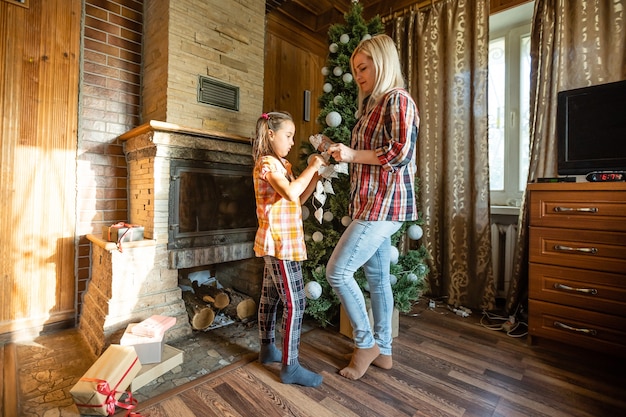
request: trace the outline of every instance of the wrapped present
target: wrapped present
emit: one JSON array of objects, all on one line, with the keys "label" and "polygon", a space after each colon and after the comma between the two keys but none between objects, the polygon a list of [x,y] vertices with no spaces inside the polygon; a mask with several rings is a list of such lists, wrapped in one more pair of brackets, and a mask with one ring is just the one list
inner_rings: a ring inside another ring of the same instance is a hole
[{"label": "wrapped present", "polygon": [[125,346],[133,346],[137,353],[140,362],[143,365],[161,362],[164,345],[163,340],[163,334],[158,334],[152,337],[146,337],[137,335],[132,332],[133,328],[138,325],[135,323],[130,323],[127,327],[123,335],[120,340],[120,345]]},{"label": "wrapped present", "polygon": [[130,388],[134,392],[139,389],[183,363],[183,351],[175,348],[164,343],[163,353],[161,362],[142,366],[141,370],[132,382]]},{"label": "wrapped present", "polygon": [[144,240],[144,227],[142,226],[129,224],[121,222],[110,226],[102,226],[102,236],[105,240],[118,243]]},{"label": "wrapped present", "polygon": [[176,321],[175,317],[166,316],[158,315],[153,315],[134,326],[132,330],[132,333],[139,336],[150,337],[154,337],[159,335],[163,335],[168,329],[175,325]]},{"label": "wrapped present", "polygon": [[124,402],[118,401],[142,368],[135,350],[132,346],[110,345],[106,350],[71,389],[70,392],[81,415],[99,415],[110,416],[115,413],[116,406],[129,410],[135,408],[136,401],[129,391]]}]

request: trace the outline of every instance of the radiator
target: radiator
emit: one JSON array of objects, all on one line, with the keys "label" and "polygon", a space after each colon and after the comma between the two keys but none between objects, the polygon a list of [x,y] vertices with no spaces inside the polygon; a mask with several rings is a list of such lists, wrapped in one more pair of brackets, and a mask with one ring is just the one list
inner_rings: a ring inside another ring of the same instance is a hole
[{"label": "radiator", "polygon": [[494,275],[496,282],[497,297],[506,297],[508,293],[509,285],[512,279],[516,244],[517,238],[517,225],[513,224],[502,224],[494,223],[491,226],[492,242],[492,258]]}]

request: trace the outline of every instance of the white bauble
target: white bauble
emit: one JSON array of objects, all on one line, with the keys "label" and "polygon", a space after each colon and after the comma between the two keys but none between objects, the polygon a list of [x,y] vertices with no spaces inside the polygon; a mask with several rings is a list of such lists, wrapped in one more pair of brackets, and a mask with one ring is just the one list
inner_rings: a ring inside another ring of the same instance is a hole
[{"label": "white bauble", "polygon": [[305,234],[304,237],[305,241],[310,241],[311,239],[311,235],[309,234]]},{"label": "white bauble", "polygon": [[370,290],[369,283],[366,281],[364,284],[363,289],[364,287],[364,290],[369,292]]},{"label": "white bauble", "polygon": [[417,275],[413,273],[408,273],[406,277],[408,281],[413,282],[417,282],[418,280],[418,279]]},{"label": "white bauble", "polygon": [[390,251],[390,262],[393,264],[397,264],[399,257],[399,252],[397,248],[393,246],[391,246]]},{"label": "white bauble", "polygon": [[322,75],[327,76],[331,73],[330,72],[329,68],[325,66],[326,67],[322,67],[321,71]]},{"label": "white bauble", "polygon": [[333,88],[331,84],[329,83],[325,83],[323,86],[323,90],[325,93],[329,93],[331,92]]},{"label": "white bauble", "polygon": [[373,37],[369,34],[365,34],[364,36],[363,34],[362,40],[368,40],[372,38]]},{"label": "white bauble", "polygon": [[318,274],[320,274],[324,271],[323,270],[324,267],[320,265],[315,268],[315,272]]},{"label": "white bauble", "polygon": [[326,211],[323,216],[323,219],[328,222],[332,221],[334,217],[333,213],[330,211]]},{"label": "white bauble", "polygon": [[397,282],[397,277],[395,275],[391,274],[390,273],[389,279],[390,277],[390,282],[391,286],[394,286]]},{"label": "white bauble", "polygon": [[344,74],[342,78],[344,82],[345,83],[347,84],[352,82],[353,78],[352,74],[348,72]]},{"label": "white bauble", "polygon": [[417,267],[418,271],[420,274],[421,275],[425,274],[426,270],[426,265],[422,264],[419,264]]},{"label": "white bauble", "polygon": [[407,230],[407,234],[410,239],[415,240],[420,240],[423,235],[423,229],[418,225],[411,225]]},{"label": "white bauble", "polygon": [[332,53],[336,53],[338,50],[338,45],[335,43],[331,43],[329,46],[329,51]]},{"label": "white bauble", "polygon": [[338,95],[334,97],[333,102],[335,105],[339,105],[343,100],[343,97],[339,95]]},{"label": "white bauble", "polygon": [[318,242],[318,243],[322,241],[324,236],[323,235],[321,232],[317,231],[313,233],[312,238],[314,242]]},{"label": "white bauble", "polygon": [[309,281],[305,286],[305,293],[306,297],[312,300],[316,300],[317,299],[321,296],[322,292],[322,288],[320,284],[318,282],[314,281]]},{"label": "white bauble", "polygon": [[302,206],[302,219],[305,220],[309,217],[310,213],[310,212],[307,206]]},{"label": "white bauble", "polygon": [[342,34],[340,37],[340,42],[344,44],[348,43],[350,40],[350,36],[347,34]]},{"label": "white bauble", "polygon": [[332,127],[336,127],[340,125],[342,121],[342,117],[341,116],[338,112],[334,111],[328,113],[325,119],[326,122],[328,126]]},{"label": "white bauble", "polygon": [[352,221],[351,217],[347,216],[344,216],[341,220],[341,222],[344,227],[347,227]]},{"label": "white bauble", "polygon": [[338,66],[333,69],[333,74],[338,77],[342,75],[343,73],[343,69],[339,66]]}]

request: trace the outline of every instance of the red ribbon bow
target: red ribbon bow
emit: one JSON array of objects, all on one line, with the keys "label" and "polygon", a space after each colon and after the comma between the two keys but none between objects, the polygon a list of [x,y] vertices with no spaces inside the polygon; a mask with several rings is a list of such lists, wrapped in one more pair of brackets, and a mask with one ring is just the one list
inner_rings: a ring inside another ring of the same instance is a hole
[{"label": "red ribbon bow", "polygon": [[122,403],[115,398],[116,393],[121,393],[124,391],[116,391],[118,386],[134,366],[138,359],[136,359],[120,379],[114,389],[111,389],[108,381],[102,379],[92,378],[81,378],[80,381],[92,382],[96,382],[96,390],[98,393],[106,396],[104,403],[95,405],[91,404],[77,404],[78,407],[98,408],[104,406],[106,407],[107,415],[111,416],[115,414],[116,406],[128,410],[125,416],[128,417],[134,416],[138,417],[142,417],[141,414],[131,411],[135,408],[138,401],[132,397],[131,391],[126,391],[127,397]]},{"label": "red ribbon bow", "polygon": [[128,231],[132,228],[138,226],[136,225],[123,222],[119,222],[114,224],[109,227],[108,236],[108,241],[111,241],[111,228],[127,228],[127,229],[120,237],[118,233],[118,239],[116,243],[118,249],[121,254],[123,252],[122,245],[122,240]]}]

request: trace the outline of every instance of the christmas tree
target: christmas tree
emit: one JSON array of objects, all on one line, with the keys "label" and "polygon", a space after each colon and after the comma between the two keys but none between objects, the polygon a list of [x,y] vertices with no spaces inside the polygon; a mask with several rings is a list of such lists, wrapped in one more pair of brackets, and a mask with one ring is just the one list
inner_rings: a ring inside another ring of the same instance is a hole
[{"label": "christmas tree", "polygon": [[[348,212],[350,184],[347,167],[330,159],[329,166],[325,168],[314,195],[303,207],[303,216],[308,258],[303,264],[305,287],[308,298],[306,312],[323,326],[333,323],[339,312],[340,301],[326,280],[326,265],[342,233],[351,221]],[[318,122],[323,128],[321,133],[335,142],[350,145],[351,132],[356,120],[358,89],[351,73],[350,56],[360,41],[382,32],[382,22],[378,16],[366,23],[362,16],[363,7],[353,0],[351,8],[344,16],[346,23],[332,25],[329,30],[329,53],[325,67],[321,69],[325,79],[323,94],[319,97],[320,113]],[[425,261],[427,254],[423,246],[416,249],[411,248],[421,237],[422,231],[418,221],[405,223],[403,227],[392,236],[392,262],[390,270],[395,307],[402,312],[408,312],[419,297],[424,284],[424,278],[428,271]],[[310,154],[318,152],[312,144],[304,144],[301,152],[303,168]],[[367,297],[367,282],[361,268],[354,276]],[[407,235],[413,242],[407,241]]]}]

